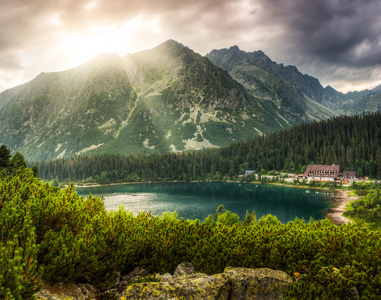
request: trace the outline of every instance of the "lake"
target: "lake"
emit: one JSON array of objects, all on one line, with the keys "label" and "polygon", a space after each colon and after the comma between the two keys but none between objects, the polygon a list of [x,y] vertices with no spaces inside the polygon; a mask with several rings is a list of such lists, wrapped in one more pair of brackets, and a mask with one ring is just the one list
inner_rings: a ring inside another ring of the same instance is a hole
[{"label": "lake", "polygon": [[117,209],[121,204],[136,215],[141,211],[151,211],[152,215],[160,215],[166,211],[176,211],[181,219],[198,219],[202,221],[210,214],[214,215],[218,206],[222,203],[226,209],[238,214],[243,222],[247,209],[251,214],[252,210],[256,211],[257,218],[267,214],[275,215],[282,223],[286,223],[296,217],[303,218],[308,221],[311,215],[315,220],[325,219],[325,210],[330,206],[332,193],[317,190],[303,189],[269,185],[219,182],[182,183],[161,183],[127,184],[92,187],[76,187],[78,194],[85,197],[90,194],[99,196],[103,194],[105,198],[105,205],[107,209]]}]

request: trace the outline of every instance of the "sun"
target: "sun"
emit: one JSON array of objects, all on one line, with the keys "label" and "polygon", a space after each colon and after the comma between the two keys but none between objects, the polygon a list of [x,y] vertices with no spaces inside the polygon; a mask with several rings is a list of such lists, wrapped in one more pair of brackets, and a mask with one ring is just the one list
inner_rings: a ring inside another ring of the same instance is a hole
[{"label": "sun", "polygon": [[132,32],[139,30],[141,21],[140,18],[135,18],[125,23],[121,26],[114,25],[110,26],[104,26],[94,25],[78,33],[73,33],[65,36],[64,47],[68,49],[72,56],[75,64],[84,62],[102,53],[117,53],[121,55],[126,55],[129,51],[133,49],[132,42],[129,38]]}]

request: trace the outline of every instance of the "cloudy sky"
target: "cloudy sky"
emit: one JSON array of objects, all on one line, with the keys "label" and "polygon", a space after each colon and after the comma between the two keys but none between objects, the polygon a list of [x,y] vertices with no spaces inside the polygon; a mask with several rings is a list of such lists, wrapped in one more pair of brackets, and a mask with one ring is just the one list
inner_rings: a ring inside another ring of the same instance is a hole
[{"label": "cloudy sky", "polygon": [[0,0],[0,91],[31,80],[41,72],[60,71],[74,67],[101,53],[110,53],[115,52],[124,55],[152,48],[169,39],[173,39],[204,55],[214,49],[228,48],[234,44],[248,52],[263,50],[274,62],[297,66],[300,71],[318,78],[323,86],[330,85],[343,92],[373,88],[381,83],[381,0],[375,0]]}]

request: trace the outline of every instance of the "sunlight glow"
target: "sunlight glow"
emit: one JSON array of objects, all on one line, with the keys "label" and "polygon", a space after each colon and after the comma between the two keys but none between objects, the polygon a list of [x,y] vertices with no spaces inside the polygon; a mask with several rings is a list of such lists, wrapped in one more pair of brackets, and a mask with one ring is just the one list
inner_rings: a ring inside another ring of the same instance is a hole
[{"label": "sunlight glow", "polygon": [[0,89],[1,91],[10,87],[16,86],[21,84],[25,82],[24,73],[24,71],[12,71],[14,72],[7,71],[5,72],[0,70]]},{"label": "sunlight glow", "polygon": [[84,9],[88,11],[93,9],[97,6],[98,2],[97,4],[98,1],[96,0],[94,0],[89,2],[85,5]]},{"label": "sunlight glow", "polygon": [[138,17],[126,22],[120,26],[108,26],[96,25],[89,27],[82,33],[75,33],[67,35],[62,45],[69,50],[74,64],[78,64],[86,61],[102,53],[117,53],[123,56],[133,49],[129,38],[132,32],[138,30],[141,26],[142,20]]}]

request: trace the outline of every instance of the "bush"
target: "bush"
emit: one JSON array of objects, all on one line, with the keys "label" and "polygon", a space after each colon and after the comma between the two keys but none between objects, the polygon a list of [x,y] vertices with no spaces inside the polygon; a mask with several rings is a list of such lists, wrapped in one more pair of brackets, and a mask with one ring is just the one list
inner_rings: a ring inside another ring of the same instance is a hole
[{"label": "bush", "polygon": [[[221,273],[226,266],[256,268],[266,267],[284,271],[298,279],[286,290],[285,297],[292,299],[341,299],[349,289],[356,287],[364,299],[376,299],[381,293],[380,281],[381,261],[379,253],[381,246],[381,232],[367,227],[354,224],[337,226],[326,220],[307,223],[299,219],[282,225],[275,216],[265,215],[255,222],[251,220],[242,225],[235,214],[220,207],[215,224],[210,216],[205,222],[178,220],[173,213],[167,213],[162,219],[143,212],[134,217],[122,207],[116,211],[106,212],[102,198],[90,196],[86,199],[77,195],[73,186],[60,190],[34,178],[32,171],[24,170],[14,176],[2,177],[0,184],[0,247],[0,297],[6,299],[29,299],[41,286],[41,278],[55,281],[68,280],[80,282],[89,282],[104,290],[110,286],[117,270],[126,273],[137,267],[142,267],[154,272],[173,272],[177,265],[185,261],[193,263],[198,271],[209,274]],[[375,205],[374,209],[380,208],[379,193],[364,200],[364,207]]]},{"label": "bush", "polygon": [[21,195],[27,191],[24,189],[20,189],[18,194],[15,193],[15,187],[19,182],[17,178],[12,176],[6,177],[4,171],[0,175],[0,264],[0,299],[31,299],[34,293],[38,291],[42,285],[41,280],[42,268],[38,266],[37,256],[39,248],[36,242],[36,235],[31,216],[30,201],[24,201]]},{"label": "bush", "polygon": [[[48,184],[44,184],[38,179],[34,178],[32,170],[20,170],[17,175],[4,177],[0,184],[0,203],[5,203],[0,211],[8,216],[3,221],[11,224],[21,224],[25,218],[24,210],[26,210],[31,223],[29,233],[32,250],[25,248],[34,257],[30,260],[44,269],[43,278],[50,281],[71,281],[88,282],[105,287],[112,280],[118,265],[120,266],[127,251],[127,245],[123,245],[113,233],[118,225],[112,222],[116,217],[106,212],[103,199],[89,195],[88,199],[78,196],[73,185],[61,190]],[[4,227],[3,231],[12,237],[18,233],[15,226],[8,228]],[[7,203],[17,216],[10,220]],[[34,280],[39,278],[36,274],[32,273]],[[25,243],[19,246],[23,248],[30,244]]]}]

